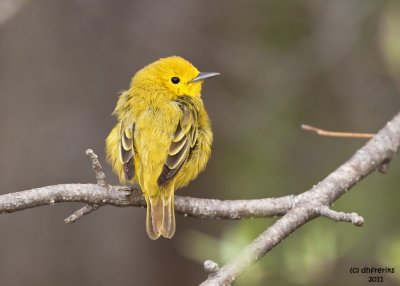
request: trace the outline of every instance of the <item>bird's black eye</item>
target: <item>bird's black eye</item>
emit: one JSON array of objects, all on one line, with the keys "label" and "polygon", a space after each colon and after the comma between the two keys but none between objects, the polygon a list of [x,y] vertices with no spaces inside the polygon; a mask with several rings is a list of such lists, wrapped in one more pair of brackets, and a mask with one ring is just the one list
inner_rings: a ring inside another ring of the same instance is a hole
[{"label": "bird's black eye", "polygon": [[177,77],[173,77],[172,76],[171,81],[173,84],[178,84],[180,81],[181,80]]}]

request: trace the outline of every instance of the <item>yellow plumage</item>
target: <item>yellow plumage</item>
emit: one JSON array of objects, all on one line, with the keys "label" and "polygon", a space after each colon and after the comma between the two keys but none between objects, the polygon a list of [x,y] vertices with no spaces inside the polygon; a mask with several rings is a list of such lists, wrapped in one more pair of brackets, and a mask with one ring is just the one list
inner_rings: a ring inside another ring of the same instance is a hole
[{"label": "yellow plumage", "polygon": [[211,153],[212,135],[209,119],[200,96],[202,81],[207,78],[217,75],[219,73],[200,73],[192,64],[180,57],[175,56],[161,59],[139,70],[132,79],[129,90],[122,92],[114,112],[119,121],[106,139],[106,148],[107,158],[122,183],[139,184],[147,202],[146,230],[151,239],[156,239],[161,235],[170,239],[175,233],[174,192],[179,188],[185,186],[199,174],[205,167]]}]

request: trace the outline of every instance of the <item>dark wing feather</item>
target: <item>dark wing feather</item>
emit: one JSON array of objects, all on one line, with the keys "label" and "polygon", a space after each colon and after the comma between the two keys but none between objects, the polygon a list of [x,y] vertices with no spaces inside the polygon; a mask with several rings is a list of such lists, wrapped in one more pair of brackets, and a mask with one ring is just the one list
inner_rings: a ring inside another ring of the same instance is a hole
[{"label": "dark wing feather", "polygon": [[159,186],[161,186],[165,184],[175,176],[182,167],[189,157],[190,149],[195,146],[197,138],[197,115],[196,110],[192,107],[190,103],[184,102],[179,102],[178,105],[182,111],[182,115],[174,133],[167,158],[164,164],[163,169],[157,181]]},{"label": "dark wing feather", "polygon": [[134,140],[133,136],[135,127],[135,125],[125,126],[121,122],[121,131],[120,135],[121,139],[120,146],[120,159],[123,165],[123,170],[126,180],[131,180],[135,177],[134,156]]}]

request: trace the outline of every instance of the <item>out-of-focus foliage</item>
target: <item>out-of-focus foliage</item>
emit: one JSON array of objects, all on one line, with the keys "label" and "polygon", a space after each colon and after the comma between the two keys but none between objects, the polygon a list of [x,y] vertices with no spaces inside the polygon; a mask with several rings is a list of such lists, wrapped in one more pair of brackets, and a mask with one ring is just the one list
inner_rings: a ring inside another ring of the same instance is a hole
[{"label": "out-of-focus foliage", "polygon": [[[400,10],[397,1],[352,0],[224,1],[176,1],[38,0],[34,1],[5,1],[12,4],[25,3],[9,14],[0,3],[0,15],[10,15],[0,25],[0,179],[4,193],[58,183],[95,181],[84,153],[85,148],[93,148],[104,162],[104,139],[116,121],[111,116],[119,91],[126,89],[134,72],[157,58],[175,54],[187,58],[203,71],[219,71],[223,76],[205,83],[203,99],[212,120],[215,138],[212,157],[206,171],[179,194],[223,199],[272,197],[303,192],[332,171],[363,144],[363,140],[322,138],[299,130],[302,122],[329,129],[369,132],[377,131],[399,108],[400,52],[399,42]],[[150,241],[145,234],[143,209],[104,207],[73,225],[65,226],[61,220],[80,206],[73,203],[35,209],[0,217],[2,236],[0,247],[0,285],[195,285],[206,277],[201,262],[208,257],[223,265],[276,219],[236,221],[203,221],[177,216],[177,234],[173,240]],[[399,267],[398,242],[400,160],[395,158],[387,175],[372,174],[334,204],[336,210],[359,212],[367,221],[362,228],[321,218],[311,222],[294,233],[237,281],[237,285],[367,285],[367,275],[349,274],[350,267]],[[385,276],[385,285],[399,285],[397,273]],[[118,182],[107,165],[106,170],[111,183]],[[21,270],[25,275],[14,275]]]},{"label": "out-of-focus foliage", "polygon": [[384,12],[382,16],[381,25],[381,39],[383,54],[385,58],[388,67],[397,82],[400,80],[400,16],[400,4],[396,1],[392,1],[384,8]]},{"label": "out-of-focus foliage", "polygon": [[389,237],[385,236],[385,239],[381,240],[380,247],[377,248],[377,258],[380,263],[381,267],[390,267],[395,268],[395,273],[391,279],[396,279],[397,282],[400,283],[400,273],[396,270],[400,269],[400,239],[399,235],[395,235],[397,236]]}]

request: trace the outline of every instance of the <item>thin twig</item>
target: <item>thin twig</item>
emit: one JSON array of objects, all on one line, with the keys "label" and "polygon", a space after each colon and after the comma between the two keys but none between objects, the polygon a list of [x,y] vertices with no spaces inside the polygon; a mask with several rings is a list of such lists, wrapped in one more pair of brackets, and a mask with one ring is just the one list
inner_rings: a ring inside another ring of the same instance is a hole
[{"label": "thin twig", "polygon": [[[88,149],[84,152],[89,158],[99,186],[103,188],[106,193],[109,189],[110,187],[107,181],[106,176],[98,159],[98,156],[94,153],[92,149]],[[71,215],[65,219],[64,220],[65,223],[70,224],[75,222],[79,219],[95,210],[99,208],[101,206],[98,204],[86,204],[85,206],[81,208],[76,211]]]},{"label": "thin twig", "polygon": [[97,180],[98,185],[107,189],[108,189],[109,186],[107,182],[106,176],[98,159],[98,157],[94,152],[92,149],[87,149],[85,152],[85,153],[89,158],[94,172]]},{"label": "thin twig", "polygon": [[81,218],[85,215],[88,214],[93,211],[100,207],[100,205],[96,204],[86,204],[85,206],[81,208],[76,211],[71,215],[65,219],[64,220],[65,223],[69,224],[74,222]]},{"label": "thin twig", "polygon": [[314,132],[321,136],[336,137],[355,138],[365,138],[369,139],[373,137],[375,134],[369,133],[362,133],[346,132],[342,132],[325,130],[312,126],[304,124],[302,124],[301,127],[304,130]]},{"label": "thin twig", "polygon": [[331,209],[327,206],[323,206],[319,208],[319,213],[320,215],[328,218],[337,222],[349,222],[357,226],[362,226],[364,222],[364,218],[356,213],[350,213],[338,212]]}]

